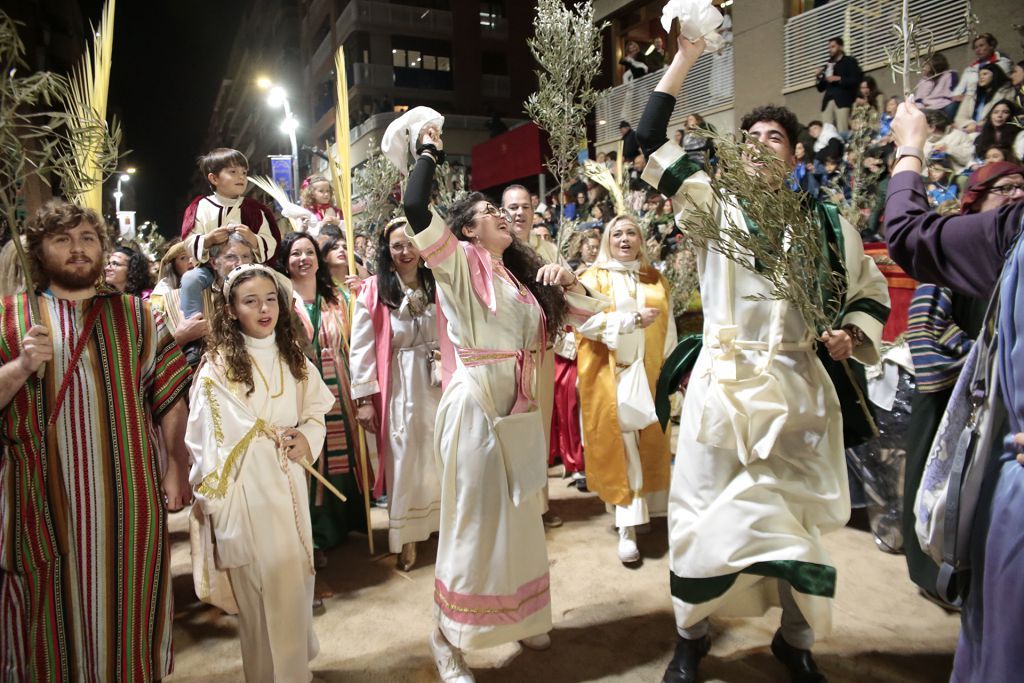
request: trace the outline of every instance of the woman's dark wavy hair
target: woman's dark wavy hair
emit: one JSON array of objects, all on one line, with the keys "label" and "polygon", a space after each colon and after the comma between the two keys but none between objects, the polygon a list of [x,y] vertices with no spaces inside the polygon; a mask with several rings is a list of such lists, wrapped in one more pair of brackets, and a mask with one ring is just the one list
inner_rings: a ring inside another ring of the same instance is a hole
[{"label": "woman's dark wavy hair", "polygon": [[254,392],[252,360],[246,348],[239,324],[230,314],[230,305],[234,303],[234,293],[241,284],[256,277],[268,278],[274,283],[278,296],[279,314],[275,329],[275,340],[283,360],[296,380],[301,382],[307,378],[306,359],[293,317],[290,300],[275,278],[265,270],[253,269],[239,275],[232,283],[229,302],[215,289],[212,323],[212,331],[208,353],[220,362],[229,381],[245,385],[248,389],[247,396]]},{"label": "woman's dark wavy hair", "polygon": [[[882,94],[875,79],[871,76],[864,76],[861,83],[867,83],[869,88],[869,94],[867,100],[867,104],[873,109],[877,109],[877,105],[878,97]],[[859,87],[858,89],[858,97],[859,95]]]},{"label": "woman's dark wavy hair", "polygon": [[[378,289],[378,295],[381,301],[392,310],[399,308],[404,297],[403,284],[394,268],[389,245],[391,235],[395,230],[402,229],[407,225],[407,221],[396,219],[381,231],[378,239],[377,252],[377,266],[376,270]],[[420,284],[423,288],[428,301],[433,301],[435,297],[436,286],[433,274],[421,261],[417,270],[417,276]]]},{"label": "woman's dark wavy hair", "polygon": [[[1014,103],[1004,98],[994,103],[984,118],[981,128],[975,142],[976,155],[982,157],[988,148],[994,146],[1010,148],[1021,129],[1013,120],[1018,113]],[[999,105],[1005,105],[1009,110],[1010,117],[1003,126],[996,128],[992,122],[992,114]]]},{"label": "woman's dark wavy hair", "polygon": [[[537,271],[545,264],[534,250],[512,235],[512,243],[505,251],[502,258],[505,267],[524,285],[531,291],[545,313],[548,337],[553,340],[563,326],[568,307],[564,293],[560,286],[545,286],[536,282]],[[469,237],[464,234],[463,229],[471,223],[476,215],[475,208],[476,203],[489,201],[486,196],[478,192],[473,192],[465,198],[453,204],[449,212],[448,225],[457,238],[464,241],[469,241]]]},{"label": "woman's dark wavy hair", "polygon": [[278,272],[291,279],[288,265],[290,253],[295,243],[302,239],[308,240],[313,246],[316,256],[318,266],[315,278],[316,282],[316,289],[321,298],[332,304],[338,303],[338,296],[331,276],[329,267],[325,260],[317,242],[312,236],[304,232],[292,232],[283,238],[277,249],[277,257],[274,262],[274,267]]},{"label": "woman's dark wavy hair", "polygon": [[112,253],[119,253],[128,257],[127,278],[124,293],[138,297],[142,296],[144,291],[152,288],[153,284],[149,268],[149,260],[141,253],[128,247],[120,246],[114,249]]},{"label": "woman's dark wavy hair", "polygon": [[979,67],[979,71],[984,70],[990,71],[992,75],[992,79],[987,87],[984,87],[979,84],[977,88],[979,95],[984,94],[986,98],[996,93],[1005,86],[1010,83],[1009,77],[1001,67],[996,64],[986,64]]}]

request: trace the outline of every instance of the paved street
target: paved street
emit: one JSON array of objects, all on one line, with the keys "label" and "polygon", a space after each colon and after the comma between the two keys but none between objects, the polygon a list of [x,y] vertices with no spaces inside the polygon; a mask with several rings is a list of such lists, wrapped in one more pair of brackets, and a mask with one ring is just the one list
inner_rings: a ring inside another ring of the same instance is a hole
[{"label": "paved street", "polygon": [[[570,683],[586,681],[632,681],[657,683],[671,655],[675,639],[668,589],[667,546],[664,520],[655,520],[651,534],[639,537],[644,563],[639,569],[626,569],[617,561],[610,517],[594,494],[581,494],[554,477],[550,480],[553,509],[566,521],[563,527],[548,531],[554,617],[553,648],[546,652],[523,651],[513,644],[467,655],[480,683],[535,681]],[[907,578],[903,558],[878,552],[868,533],[848,528],[826,538],[839,572],[834,634],[815,647],[817,660],[832,683],[876,681],[930,682],[947,680],[958,630],[958,618],[921,599]],[[312,667],[326,681],[437,682],[427,641],[432,624],[433,540],[421,550],[418,566],[408,575],[396,570],[393,555],[369,556],[364,536],[351,536],[349,543],[330,553],[330,565],[317,579],[318,590],[333,593],[326,601],[327,613],[314,620],[322,651]],[[180,513],[172,518],[175,607],[175,672],[168,683],[241,681],[242,671],[235,619],[197,602],[192,591],[186,517]],[[784,670],[767,649],[778,620],[777,609],[762,619],[714,620],[715,646],[702,668],[706,681],[753,683],[787,680]],[[377,549],[386,548],[386,512],[373,510]]]}]

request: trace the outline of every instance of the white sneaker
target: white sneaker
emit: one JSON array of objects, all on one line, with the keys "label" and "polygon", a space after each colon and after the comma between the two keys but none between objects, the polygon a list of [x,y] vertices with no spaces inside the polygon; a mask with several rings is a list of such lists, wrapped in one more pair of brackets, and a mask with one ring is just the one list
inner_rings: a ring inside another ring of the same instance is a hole
[{"label": "white sneaker", "polygon": [[521,639],[519,642],[522,646],[528,649],[540,651],[549,649],[551,646],[551,639],[549,634],[545,633]]},{"label": "white sneaker", "polygon": [[636,536],[634,527],[619,527],[618,557],[623,564],[630,564],[640,561],[640,554],[636,542]]},{"label": "white sneaker", "polygon": [[399,558],[398,564],[400,569],[407,572],[411,570],[415,564],[417,555],[416,542],[410,542],[403,545]]},{"label": "white sneaker", "polygon": [[446,683],[475,683],[475,679],[464,659],[460,650],[451,645],[439,629],[435,629],[430,638],[430,644],[436,667],[442,681]]}]

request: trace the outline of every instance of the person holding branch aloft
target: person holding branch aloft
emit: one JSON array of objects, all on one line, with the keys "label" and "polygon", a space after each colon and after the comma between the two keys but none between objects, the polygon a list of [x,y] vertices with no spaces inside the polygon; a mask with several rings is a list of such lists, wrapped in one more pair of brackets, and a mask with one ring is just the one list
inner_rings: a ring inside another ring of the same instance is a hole
[{"label": "person holding branch aloft", "polygon": [[[845,308],[830,329],[818,335],[796,305],[785,299],[763,297],[774,289],[751,256],[724,256],[736,233],[751,234],[746,217],[751,205],[740,206],[732,196],[744,187],[720,188],[666,136],[668,120],[686,76],[705,48],[704,39],[679,37],[678,50],[647,105],[637,132],[649,161],[642,178],[682,208],[681,223],[689,225],[710,216],[719,239],[698,250],[701,295],[704,306],[704,343],[685,396],[669,502],[671,589],[679,640],[664,680],[675,683],[696,681],[699,662],[710,649],[708,617],[719,613],[761,615],[772,605],[782,605],[782,624],[772,643],[772,651],[789,669],[794,681],[823,681],[810,652],[815,636],[829,631],[836,572],[821,541],[822,534],[845,525],[850,512],[840,397],[815,348],[822,343],[832,361],[877,362],[882,326],[889,312],[886,282],[871,259],[864,255],[859,234],[844,220],[824,209],[813,208],[819,228],[813,234],[829,246],[811,245],[817,253],[838,255],[841,265],[820,264],[828,278],[820,286],[843,286]],[[740,126],[750,141],[746,152],[735,154],[736,163],[749,167],[756,155],[766,162],[737,175],[744,178],[778,168],[778,193],[783,193],[799,130],[796,117],[786,108],[765,105],[744,116]],[[776,255],[805,245],[779,244],[765,246]],[[774,202],[771,192],[758,201]]]}]

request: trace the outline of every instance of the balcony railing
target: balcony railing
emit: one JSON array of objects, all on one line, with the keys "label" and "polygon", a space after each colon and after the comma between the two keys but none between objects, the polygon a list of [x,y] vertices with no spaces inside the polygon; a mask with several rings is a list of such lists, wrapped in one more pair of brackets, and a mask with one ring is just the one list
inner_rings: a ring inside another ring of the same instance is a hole
[{"label": "balcony railing", "polygon": [[[730,45],[717,54],[701,56],[688,74],[670,120],[676,120],[693,112],[704,116],[732,108],[734,96],[733,50]],[[600,145],[620,139],[619,122],[625,120],[636,128],[648,99],[663,74],[660,70],[633,81],[605,90],[599,96],[596,106],[596,142]]]},{"label": "balcony railing", "polygon": [[408,33],[423,34],[441,38],[451,37],[452,31],[452,13],[449,11],[378,2],[371,0],[352,0],[338,17],[336,28],[339,40],[343,42],[353,31],[363,28],[380,28],[392,33]]},{"label": "balcony railing", "polygon": [[[784,93],[814,86],[817,70],[827,62],[827,43],[831,37],[841,36],[845,43],[845,52],[856,58],[861,68],[866,71],[884,66],[887,62],[885,48],[897,42],[892,28],[901,21],[901,3],[890,0],[834,0],[827,4],[787,20],[784,31]],[[969,7],[969,0],[909,0],[909,15],[919,19],[918,25],[923,34],[930,34],[930,41],[935,51],[967,42],[965,15]]]},{"label": "balcony railing", "polygon": [[380,88],[390,88],[394,86],[394,70],[391,65],[383,64],[355,63],[351,65],[352,71],[352,80],[351,85],[354,87],[362,86]]}]

